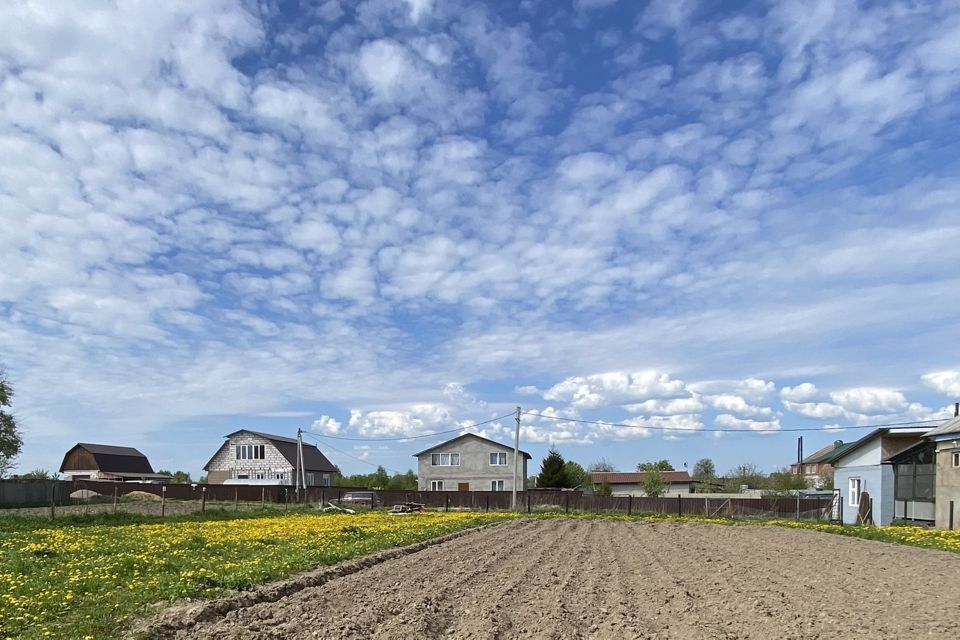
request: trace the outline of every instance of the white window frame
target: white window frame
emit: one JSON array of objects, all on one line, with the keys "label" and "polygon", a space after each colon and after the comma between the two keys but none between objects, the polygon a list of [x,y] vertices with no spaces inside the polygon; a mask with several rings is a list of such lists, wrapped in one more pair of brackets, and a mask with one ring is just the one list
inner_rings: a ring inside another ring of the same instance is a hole
[{"label": "white window frame", "polygon": [[247,444],[237,444],[235,452],[235,459],[240,460],[259,460],[265,458],[265,445]]},{"label": "white window frame", "polygon": [[862,492],[862,482],[861,478],[848,478],[848,505],[851,507],[860,507],[860,496]]},{"label": "white window frame", "polygon": [[431,466],[460,466],[461,457],[460,452],[443,452],[439,453],[431,453]]},{"label": "white window frame", "polygon": [[960,468],[960,452],[953,452],[952,455],[952,466],[955,468]]},{"label": "white window frame", "polygon": [[[490,466],[507,466],[507,452],[490,452],[489,454]],[[496,456],[496,462],[494,462],[494,456]],[[504,462],[500,463],[501,458]]]},{"label": "white window frame", "polygon": [[491,480],[491,491],[504,491],[505,481],[503,480]]},{"label": "white window frame", "polygon": [[430,491],[444,491],[443,484],[444,480],[431,480],[431,485]]}]

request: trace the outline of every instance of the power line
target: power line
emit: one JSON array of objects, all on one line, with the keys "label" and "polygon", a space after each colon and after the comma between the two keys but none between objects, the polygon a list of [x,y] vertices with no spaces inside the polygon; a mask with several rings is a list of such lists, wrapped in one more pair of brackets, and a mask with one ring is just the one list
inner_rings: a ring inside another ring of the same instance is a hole
[{"label": "power line", "polygon": [[[318,437],[311,434],[304,433],[303,435],[313,438],[318,444],[322,444],[326,447],[356,461],[369,465],[375,468],[382,466],[341,450],[323,441]],[[407,472],[400,472],[394,469],[384,467],[384,469],[394,474],[401,475]]]},{"label": "power line", "polygon": [[323,434],[322,437],[326,439],[367,442],[402,441],[432,437],[467,430],[507,418],[512,417],[515,413],[510,413],[484,421],[452,429],[424,434],[399,437],[369,438],[338,436]]},{"label": "power line", "polygon": [[930,423],[940,422],[949,418],[937,418],[919,421],[889,423],[835,427],[783,428],[750,429],[718,428],[685,429],[676,427],[649,426],[586,420],[573,418],[556,416],[524,411],[522,414],[551,420],[589,424],[604,426],[678,432],[694,432],[766,433],[803,432],[832,432],[847,429],[876,428],[904,426],[924,426]]}]

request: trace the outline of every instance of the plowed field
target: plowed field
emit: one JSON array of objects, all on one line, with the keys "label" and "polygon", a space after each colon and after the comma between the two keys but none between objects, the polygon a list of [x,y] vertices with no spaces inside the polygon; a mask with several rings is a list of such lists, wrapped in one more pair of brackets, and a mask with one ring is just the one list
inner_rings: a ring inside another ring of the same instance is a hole
[{"label": "plowed field", "polygon": [[889,638],[950,637],[960,605],[960,555],[785,528],[688,523],[551,520],[516,522],[490,528],[343,576],[274,601],[244,607],[212,620],[195,621],[168,636],[184,639],[525,638],[798,638]]}]

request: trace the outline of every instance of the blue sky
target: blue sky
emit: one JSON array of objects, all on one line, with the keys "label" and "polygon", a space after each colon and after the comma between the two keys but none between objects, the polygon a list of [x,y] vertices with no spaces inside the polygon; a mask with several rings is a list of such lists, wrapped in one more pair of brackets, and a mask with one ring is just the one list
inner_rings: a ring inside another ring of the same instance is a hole
[{"label": "blue sky", "polygon": [[[77,440],[139,446],[157,467],[198,471],[228,432],[244,426],[289,435],[300,425],[317,437],[398,438],[462,427],[508,413],[517,405],[561,419],[524,417],[523,446],[539,460],[551,444],[584,465],[604,457],[623,469],[664,456],[678,466],[711,456],[721,472],[747,461],[769,470],[792,461],[796,434],[759,432],[809,426],[807,450],[864,432],[849,426],[944,417],[960,394],[960,221],[958,177],[960,16],[956,3],[620,1],[463,3],[429,0],[305,3],[215,1],[150,3],[6,3],[0,10],[0,229],[0,357],[16,390],[15,408],[26,438],[20,469],[53,468]],[[403,442],[328,440],[321,447],[348,473],[377,464],[404,471],[431,438]],[[480,426],[483,435],[509,441],[511,419]],[[570,418],[630,424],[629,428],[571,422]]]}]

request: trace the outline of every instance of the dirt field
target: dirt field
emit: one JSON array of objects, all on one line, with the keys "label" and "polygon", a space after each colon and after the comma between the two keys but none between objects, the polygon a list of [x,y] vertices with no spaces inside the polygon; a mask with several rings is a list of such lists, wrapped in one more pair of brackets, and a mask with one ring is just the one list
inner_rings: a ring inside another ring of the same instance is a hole
[{"label": "dirt field", "polygon": [[319,638],[658,638],[906,638],[951,636],[960,600],[960,555],[775,527],[558,520],[519,522],[493,527],[308,588],[276,601],[247,606],[168,636],[182,639]]}]

